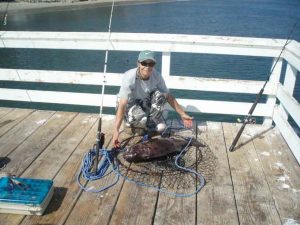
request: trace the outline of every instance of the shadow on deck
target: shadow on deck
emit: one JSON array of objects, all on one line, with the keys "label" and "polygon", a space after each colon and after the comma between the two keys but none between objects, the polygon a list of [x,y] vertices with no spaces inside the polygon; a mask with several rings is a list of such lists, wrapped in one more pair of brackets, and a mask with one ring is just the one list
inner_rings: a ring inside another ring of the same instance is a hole
[{"label": "shadow on deck", "polygon": [[[117,184],[111,188],[98,194],[82,192],[76,181],[77,175],[83,155],[92,147],[95,141],[98,115],[69,112],[39,111],[24,109],[0,108],[0,165],[1,170],[23,177],[53,179],[55,188],[54,195],[46,211],[44,216],[28,216],[8,214],[0,214],[0,224],[12,225],[17,224],[124,224],[265,224],[300,224],[300,167],[277,129],[264,127],[259,125],[248,125],[241,138],[238,149],[234,152],[227,151],[239,128],[239,124],[214,122],[198,123],[199,132],[198,140],[206,146],[201,149],[201,161],[198,154],[194,154],[196,164],[195,168],[205,176],[207,182],[203,189],[195,196],[183,198],[173,197],[149,188],[138,186],[121,178]],[[196,189],[196,180],[185,177],[177,177],[161,169],[159,176],[151,176],[147,179],[162,186],[166,186],[172,191],[183,191],[188,192]],[[103,129],[106,134],[106,146],[110,147],[113,116],[104,116],[103,121]],[[96,188],[111,181],[112,176],[86,185]],[[125,170],[128,176],[135,176],[133,170]]]}]

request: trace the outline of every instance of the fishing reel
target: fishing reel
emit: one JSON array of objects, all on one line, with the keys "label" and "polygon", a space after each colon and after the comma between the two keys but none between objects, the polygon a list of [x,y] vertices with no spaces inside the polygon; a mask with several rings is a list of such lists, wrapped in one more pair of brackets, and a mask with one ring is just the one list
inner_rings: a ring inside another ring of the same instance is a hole
[{"label": "fishing reel", "polygon": [[24,183],[17,180],[15,175],[13,175],[7,172],[3,172],[1,173],[0,174],[0,179],[2,178],[6,180],[7,184],[7,190],[11,191],[15,189],[16,188],[22,190],[26,190],[28,187],[29,186]]},{"label": "fishing reel", "polygon": [[237,122],[247,124],[256,124],[256,118],[252,116],[246,116],[242,121],[239,117],[237,120]]}]

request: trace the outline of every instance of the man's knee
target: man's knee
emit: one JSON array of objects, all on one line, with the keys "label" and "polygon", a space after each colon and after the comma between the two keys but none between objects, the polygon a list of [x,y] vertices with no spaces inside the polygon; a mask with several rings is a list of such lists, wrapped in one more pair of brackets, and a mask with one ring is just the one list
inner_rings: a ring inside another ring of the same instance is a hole
[{"label": "man's knee", "polygon": [[134,105],[128,109],[128,111],[125,116],[125,119],[127,126],[136,127],[146,127],[147,120],[147,116],[145,111],[144,111],[140,105],[134,104],[136,105]]},{"label": "man's knee", "polygon": [[164,110],[164,107],[166,103],[166,94],[162,93],[157,90],[151,94],[151,104],[150,113],[150,117],[155,120],[159,120],[161,117]]}]

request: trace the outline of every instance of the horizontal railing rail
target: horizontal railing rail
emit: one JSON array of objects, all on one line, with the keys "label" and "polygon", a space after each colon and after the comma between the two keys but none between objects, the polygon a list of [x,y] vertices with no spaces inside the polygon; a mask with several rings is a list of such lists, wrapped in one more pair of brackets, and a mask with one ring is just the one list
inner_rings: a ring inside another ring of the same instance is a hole
[{"label": "horizontal railing rail", "polygon": [[[42,83],[52,83],[88,85],[101,85],[103,80],[103,73],[58,71],[0,69],[0,70],[0,80],[7,81],[35,82]],[[205,78],[174,76],[169,76],[166,80],[167,86],[171,89],[205,91],[214,92],[241,93],[254,94],[258,93],[264,82],[260,81],[252,81],[225,79]],[[0,88],[0,93],[6,100],[17,101],[24,101],[50,103],[66,104],[90,106],[99,106],[100,94],[51,91],[14,89],[6,88]],[[208,100],[201,100],[183,99],[179,98],[178,100],[185,110],[191,112],[195,112],[232,115],[246,115],[252,103]],[[111,86],[121,86],[122,74],[112,73],[106,73],[106,85]],[[260,103],[254,112],[254,116],[272,117],[272,108],[269,108],[267,104]],[[115,107],[117,99],[115,95],[111,95],[105,94],[103,105],[105,107]],[[277,85],[272,83],[268,83],[265,94],[275,96]]]},{"label": "horizontal railing rail", "polygon": [[[176,52],[207,54],[237,55],[245,56],[272,57],[274,64],[287,40],[277,39],[234,37],[172,34],[119,33],[107,33],[67,32],[34,32],[12,31],[1,31],[0,36],[0,48],[26,48],[92,50],[129,51],[139,51],[145,49],[162,52],[162,61],[161,72],[164,77],[169,88],[173,89],[227,93],[257,94],[263,85],[263,81],[206,78],[187,76],[178,76],[170,75],[171,53]],[[297,74],[300,69],[300,44],[296,41],[290,40],[286,47],[271,75],[264,92],[267,97],[266,103],[259,103],[253,115],[265,117],[264,123],[268,125],[274,122],[281,132],[299,162],[300,162],[300,139],[289,122],[290,117],[300,127],[300,107],[293,95]],[[81,85],[102,85],[104,73],[98,72],[49,71],[41,70],[6,69],[0,69],[0,80],[4,81],[50,83]],[[2,87],[0,91],[0,99],[5,100],[80,105],[99,106],[100,94],[88,93],[19,89]],[[186,111],[193,112],[233,115],[247,115],[252,103],[248,102],[239,102],[178,98],[179,103],[184,107]],[[106,73],[106,86],[120,86],[122,77],[121,73]],[[104,98],[104,107],[116,107],[116,95],[106,94]],[[283,68],[283,62],[287,63],[283,84],[280,83],[280,78]]]}]

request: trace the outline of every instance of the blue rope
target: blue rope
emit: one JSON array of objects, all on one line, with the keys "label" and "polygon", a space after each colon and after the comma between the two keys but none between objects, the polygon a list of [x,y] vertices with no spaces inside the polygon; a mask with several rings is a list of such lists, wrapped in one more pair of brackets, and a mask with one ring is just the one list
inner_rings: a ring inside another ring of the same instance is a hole
[{"label": "blue rope", "polygon": [[[205,179],[201,174],[196,171],[179,165],[178,161],[182,155],[186,153],[191,142],[193,138],[189,138],[189,140],[187,144],[175,158],[175,165],[180,169],[193,174],[199,178],[199,186],[196,191],[188,194],[172,192],[165,190],[167,189],[157,187],[157,186],[147,184],[143,182],[136,181],[128,177],[120,172],[118,163],[114,163],[115,159],[115,150],[99,149],[99,155],[103,157],[99,164],[98,169],[96,174],[90,171],[92,167],[93,158],[94,158],[96,151],[95,149],[92,149],[84,156],[81,169],[77,177],[77,181],[82,189],[88,192],[98,193],[103,191],[115,185],[118,181],[120,176],[126,180],[133,183],[138,184],[136,185],[147,187],[172,196],[179,197],[189,197],[197,193],[204,187],[205,183]],[[93,189],[84,187],[80,182],[80,178],[81,174],[86,180],[91,181],[97,180],[103,178],[112,172],[112,171],[116,174],[116,178],[114,182],[106,186],[99,189]],[[111,167],[111,172],[107,173],[108,167]]]},{"label": "blue rope", "polygon": [[109,163],[113,160],[114,156],[114,151],[108,151],[104,149],[100,149],[99,151],[99,155],[101,159],[98,165],[98,168],[96,172],[91,172],[93,161],[94,157],[95,159],[96,152],[95,146],[94,148],[90,150],[87,154],[84,155],[82,162],[81,169],[78,174],[77,177],[77,182],[81,188],[82,189],[87,192],[99,193],[113,186],[118,182],[119,178],[117,175],[115,181],[110,184],[99,189],[86,188],[85,186],[80,183],[80,179],[81,175],[85,180],[89,181],[93,181],[104,178],[106,176],[110,174],[113,170],[107,172],[109,167],[112,165],[112,168],[116,166],[111,163]]}]

